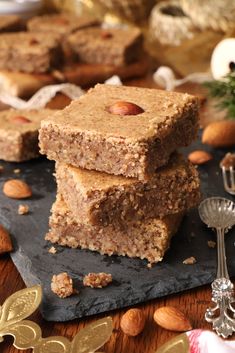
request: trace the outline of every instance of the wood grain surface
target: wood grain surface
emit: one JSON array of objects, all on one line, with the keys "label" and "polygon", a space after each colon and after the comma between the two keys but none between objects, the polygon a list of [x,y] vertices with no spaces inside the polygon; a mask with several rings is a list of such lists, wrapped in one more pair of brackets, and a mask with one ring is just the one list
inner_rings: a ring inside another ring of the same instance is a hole
[{"label": "wood grain surface", "polygon": [[[166,305],[172,305],[177,307],[183,311],[191,320],[194,328],[211,329],[211,325],[207,324],[204,319],[204,315],[206,308],[210,305],[211,291],[210,286],[205,286],[192,290],[186,291],[182,293],[151,301],[142,305],[138,305],[143,311],[147,319],[147,323],[143,332],[138,337],[129,337],[122,333],[119,325],[121,317],[126,310],[115,311],[110,313],[113,319],[114,325],[114,330],[110,340],[104,347],[102,351],[109,353],[153,353],[165,342],[176,335],[177,333],[168,331],[157,326],[153,320],[153,314],[156,308]],[[72,339],[78,331],[86,325],[99,318],[103,317],[104,315],[97,316],[83,320],[77,320],[65,323],[49,323],[43,320],[39,312],[37,312],[30,318],[42,327],[43,337],[58,335],[66,336],[67,338]],[[25,287],[24,283],[9,256],[5,255],[0,257],[0,304],[10,295],[16,291]],[[0,353],[12,353],[23,352],[16,349],[12,346],[13,339],[7,337],[0,345]],[[145,87],[155,87],[150,75],[144,79],[130,81],[126,84]],[[60,107],[61,108],[69,102],[67,98],[59,95],[49,105],[54,108]],[[180,88],[181,91],[185,91],[202,95],[203,91],[200,86],[192,85],[188,85]],[[204,105],[202,119],[202,123],[217,118],[214,114],[210,114]],[[32,352],[27,350],[26,353]]]}]

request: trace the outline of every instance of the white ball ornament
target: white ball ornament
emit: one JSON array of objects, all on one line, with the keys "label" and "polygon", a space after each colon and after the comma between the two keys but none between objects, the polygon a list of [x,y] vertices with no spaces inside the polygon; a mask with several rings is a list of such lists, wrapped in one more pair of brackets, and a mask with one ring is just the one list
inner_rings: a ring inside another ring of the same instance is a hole
[{"label": "white ball ornament", "polygon": [[227,38],[218,43],[214,50],[212,54],[211,61],[211,70],[213,78],[217,80],[221,80],[225,76],[233,70],[235,70],[235,38]]}]

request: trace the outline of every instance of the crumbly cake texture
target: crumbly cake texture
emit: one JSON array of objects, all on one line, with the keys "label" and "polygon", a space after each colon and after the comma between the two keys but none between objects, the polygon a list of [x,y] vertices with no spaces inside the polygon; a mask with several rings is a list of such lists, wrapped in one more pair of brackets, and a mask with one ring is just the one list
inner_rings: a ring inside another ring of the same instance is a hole
[{"label": "crumbly cake texture", "polygon": [[198,172],[193,165],[192,165],[181,156],[177,154],[172,156],[168,165],[158,170],[152,178],[144,182],[134,178],[127,178],[119,176],[114,176],[104,173],[86,170],[63,164],[56,164],[56,177],[59,191],[63,196],[68,206],[76,218],[82,219],[84,223],[95,225],[101,225],[105,226],[111,224],[120,225],[124,227],[127,221],[133,221],[156,217],[161,218],[169,214],[174,214],[184,211],[197,205],[200,199],[199,182]]},{"label": "crumbly cake texture", "polygon": [[[54,118],[50,116],[42,122],[40,132],[40,143],[41,153],[46,154],[49,159],[60,161],[90,170],[97,170],[112,174],[138,178],[142,180],[153,174],[158,167],[167,164],[170,154],[179,147],[189,145],[196,136],[198,128],[198,106],[196,98],[187,94],[168,92],[161,90],[132,87],[104,85],[98,84],[86,94],[73,102],[62,111],[57,113]],[[118,101],[128,101],[136,104],[144,110],[140,115],[119,115],[108,112],[106,108]]]},{"label": "crumbly cake texture", "polygon": [[9,109],[0,112],[0,158],[6,161],[17,162],[25,161],[34,158],[39,157],[38,136],[38,132],[40,125],[41,120],[45,118],[48,114],[52,115],[55,111],[49,109],[35,110],[22,110]]},{"label": "crumbly cake texture", "polygon": [[79,60],[86,63],[97,64],[105,64],[117,66],[123,66],[139,59],[143,48],[143,38],[140,30],[136,28],[117,28],[103,29],[98,27],[81,30],[72,34],[68,38],[68,43],[77,55]]},{"label": "crumbly cake texture", "polygon": [[17,31],[21,29],[22,27],[22,25],[20,17],[16,15],[0,15],[0,33],[15,31]]},{"label": "crumbly cake texture", "polygon": [[131,222],[126,229],[115,229],[112,225],[105,227],[91,226],[80,222],[79,218],[74,218],[71,212],[63,200],[60,194],[57,194],[57,198],[52,207],[52,214],[49,221],[50,226],[50,230],[45,239],[53,243],[57,243],[63,246],[67,246],[73,248],[78,248],[87,249],[101,253],[111,255],[116,254],[121,256],[138,257],[142,259],[146,259],[151,263],[155,263],[161,261],[166,251],[169,247],[171,236],[176,233],[182,219],[182,214],[171,215],[161,220],[157,219],[146,220],[142,222]]},{"label": "crumbly cake texture", "polygon": [[49,33],[54,32],[63,35],[67,35],[72,33],[80,29],[96,25],[98,25],[97,19],[92,18],[88,16],[76,16],[68,14],[64,14],[55,14],[39,16],[34,17],[27,22],[27,29],[33,32],[37,31],[38,32],[44,32]]},{"label": "crumbly cake texture", "polygon": [[112,281],[112,275],[107,273],[102,272],[100,273],[90,273],[84,276],[83,280],[83,284],[84,286],[88,286],[92,288],[101,288],[105,287],[111,283]]},{"label": "crumbly cake texture", "polygon": [[45,36],[45,33],[39,33],[20,32],[16,33],[0,34],[0,69],[4,70],[28,72],[29,73],[42,73],[47,72],[51,69],[58,66],[62,61],[61,48],[58,35],[51,33]]}]

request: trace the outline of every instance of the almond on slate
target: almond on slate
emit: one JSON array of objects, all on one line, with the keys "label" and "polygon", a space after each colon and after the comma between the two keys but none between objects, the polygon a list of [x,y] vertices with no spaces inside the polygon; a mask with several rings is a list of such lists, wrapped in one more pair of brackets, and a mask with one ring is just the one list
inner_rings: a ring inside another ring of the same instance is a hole
[{"label": "almond on slate", "polygon": [[0,254],[1,254],[12,251],[13,249],[13,248],[10,236],[7,230],[0,224]]},{"label": "almond on slate", "polygon": [[136,308],[135,308],[128,310],[122,317],[120,322],[120,326],[122,330],[126,335],[131,336],[136,336],[142,332],[144,328],[146,319],[145,320],[145,316],[141,310]]},{"label": "almond on slate", "polygon": [[121,116],[128,115],[137,115],[143,113],[144,111],[143,109],[134,103],[123,101],[117,101],[108,107],[107,110],[109,113],[117,115],[123,115]]},{"label": "almond on slate", "polygon": [[234,146],[235,144],[235,121],[229,120],[224,120],[220,121],[216,121],[209,124],[204,130],[202,136],[202,142],[205,144],[211,145],[213,147],[227,147]]},{"label": "almond on slate", "polygon": [[211,154],[205,151],[201,150],[196,150],[192,152],[188,155],[188,160],[192,163],[196,165],[200,165],[205,163],[209,161],[213,158]]},{"label": "almond on slate", "polygon": [[15,199],[21,199],[28,198],[32,196],[32,191],[30,187],[25,182],[18,179],[12,179],[7,181],[6,181],[3,186],[3,192],[7,197]]},{"label": "almond on slate", "polygon": [[164,307],[158,308],[154,313],[154,321],[160,326],[168,330],[181,332],[191,330],[192,326],[188,318],[178,309],[174,307],[170,306],[166,306]]}]

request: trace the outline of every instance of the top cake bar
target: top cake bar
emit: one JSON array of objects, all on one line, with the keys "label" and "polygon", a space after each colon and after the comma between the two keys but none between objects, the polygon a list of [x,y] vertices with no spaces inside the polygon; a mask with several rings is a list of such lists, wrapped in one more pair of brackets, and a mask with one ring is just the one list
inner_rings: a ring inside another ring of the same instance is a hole
[{"label": "top cake bar", "polygon": [[86,94],[72,103],[62,111],[56,113],[54,117],[50,116],[42,121],[40,132],[40,143],[41,153],[47,154],[48,158],[87,169],[101,171],[111,174],[129,177],[136,177],[141,180],[146,179],[155,173],[156,168],[167,164],[171,153],[179,147],[188,145],[196,136],[198,128],[198,104],[196,98],[187,94],[168,92],[162,90],[98,84]]},{"label": "top cake bar", "polygon": [[98,21],[95,19],[88,16],[76,16],[64,13],[54,14],[48,15],[48,14],[41,16],[36,16],[31,19],[27,22],[27,27],[29,31],[36,32],[34,31],[41,32],[52,32],[63,35],[67,35],[77,30],[91,26],[97,25]]},{"label": "top cake bar", "polygon": [[61,48],[58,35],[50,33],[48,36],[43,33],[18,32],[16,33],[8,33],[0,34],[0,69],[14,71],[20,71],[30,73],[43,73],[49,71],[54,67],[56,67],[62,62]]}]

